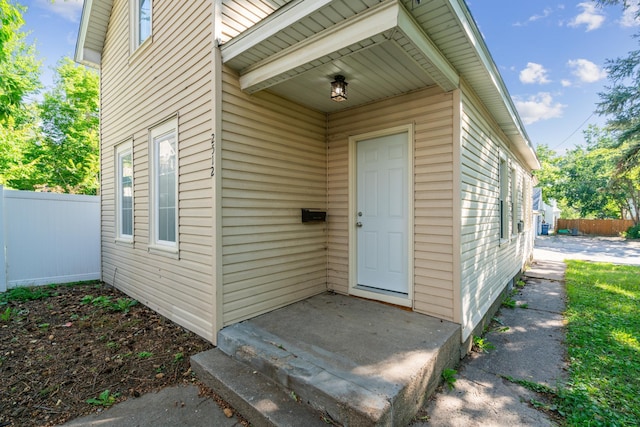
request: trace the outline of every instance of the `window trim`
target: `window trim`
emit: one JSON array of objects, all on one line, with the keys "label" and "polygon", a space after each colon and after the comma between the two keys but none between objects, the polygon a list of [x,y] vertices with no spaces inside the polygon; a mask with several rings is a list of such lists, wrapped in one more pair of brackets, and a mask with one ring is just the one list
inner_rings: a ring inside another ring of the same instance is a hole
[{"label": "window trim", "polygon": [[[132,243],[134,238],[135,233],[134,190],[133,155],[133,141],[129,140],[119,144],[115,148],[115,173],[116,177],[115,206],[115,220],[116,218],[115,229],[116,241],[124,243]],[[131,156],[132,171],[131,172],[131,187],[132,191],[131,198],[131,234],[123,234],[122,229],[123,222],[122,207],[122,200],[123,178],[121,159],[128,154]]]},{"label": "window trim", "polygon": [[153,1],[151,0],[150,7],[151,13],[149,27],[149,35],[144,40],[140,41],[140,23],[139,4],[140,0],[129,0],[130,18],[130,54],[132,55],[142,50],[141,48],[149,44],[153,37]]},{"label": "window trim", "polygon": [[516,168],[512,165],[510,169],[510,194],[511,216],[510,214],[511,222],[511,235],[518,235],[518,224],[519,208],[518,189],[517,172]]},{"label": "window trim", "polygon": [[[150,228],[149,233],[149,252],[163,252],[177,254],[179,249],[179,201],[178,197],[179,191],[179,157],[178,124],[177,115],[149,129],[149,143],[150,175],[149,200],[150,204],[149,211],[149,224]],[[157,155],[158,151],[156,143],[159,139],[167,136],[173,133],[175,142],[175,164],[174,213],[174,231],[175,241],[160,240],[159,236],[159,197],[158,192],[159,182]]]},{"label": "window trim", "polygon": [[498,196],[499,214],[499,239],[501,243],[509,241],[509,207],[507,204],[509,199],[508,195],[509,191],[509,163],[506,155],[501,151],[499,155],[498,172],[498,187],[499,192]]}]

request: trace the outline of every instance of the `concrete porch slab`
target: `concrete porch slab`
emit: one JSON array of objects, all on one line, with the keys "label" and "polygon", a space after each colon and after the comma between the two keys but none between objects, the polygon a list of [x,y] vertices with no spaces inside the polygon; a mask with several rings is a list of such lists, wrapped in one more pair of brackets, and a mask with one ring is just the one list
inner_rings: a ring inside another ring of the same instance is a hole
[{"label": "concrete porch slab", "polygon": [[346,425],[405,425],[411,420],[426,398],[437,386],[443,368],[455,366],[459,362],[460,348],[460,327],[456,324],[381,303],[326,293],[225,328],[219,333],[218,348],[284,387],[287,392],[339,424]]}]

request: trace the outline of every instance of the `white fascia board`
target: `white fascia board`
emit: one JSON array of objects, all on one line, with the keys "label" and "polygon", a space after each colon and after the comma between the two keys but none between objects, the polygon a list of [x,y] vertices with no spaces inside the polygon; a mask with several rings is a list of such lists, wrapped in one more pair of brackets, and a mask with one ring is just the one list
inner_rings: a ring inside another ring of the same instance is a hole
[{"label": "white fascia board", "polygon": [[82,49],[82,57],[80,62],[91,67],[100,68],[101,60],[101,52],[87,48]]},{"label": "white fascia board", "polygon": [[251,89],[268,80],[300,66],[349,46],[361,40],[365,40],[396,27],[400,5],[397,1],[387,3],[383,3],[361,14],[333,26],[253,65],[240,77],[240,83],[241,89],[251,93]]},{"label": "white fascia board", "polygon": [[334,0],[314,0],[312,1],[296,0],[277,10],[260,22],[224,44],[221,49],[223,62],[227,62],[242,54],[247,50],[257,45],[265,40],[313,13]]},{"label": "white fascia board", "polygon": [[398,27],[412,43],[418,49],[424,54],[435,67],[439,70],[449,83],[450,87],[444,90],[451,90],[459,86],[460,79],[456,70],[442,54],[439,50],[413,18],[402,6],[399,11],[398,22]]},{"label": "white fascia board", "polygon": [[[85,0],[83,6],[81,17],[80,25],[76,42],[75,56],[74,58],[76,62],[81,63],[85,63],[86,59],[84,55],[84,46],[88,29],[89,18],[93,4],[93,0]],[[99,66],[99,62],[97,65]]]}]

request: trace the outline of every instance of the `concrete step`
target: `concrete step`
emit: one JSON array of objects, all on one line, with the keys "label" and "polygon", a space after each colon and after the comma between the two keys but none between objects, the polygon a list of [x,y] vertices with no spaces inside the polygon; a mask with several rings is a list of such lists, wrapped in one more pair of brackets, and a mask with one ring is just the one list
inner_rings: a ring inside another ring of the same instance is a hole
[{"label": "concrete step", "polygon": [[296,401],[294,397],[273,381],[246,365],[233,359],[216,348],[191,356],[191,366],[200,381],[212,389],[250,422],[252,426],[301,426],[310,427],[319,426],[326,427],[327,423],[323,421],[321,415],[311,410],[311,408]]},{"label": "concrete step", "polygon": [[[217,346],[220,350],[279,384],[288,396],[292,395],[337,424],[349,426],[391,426],[408,424],[424,401],[436,389],[443,368],[456,366],[460,357],[460,326],[455,324],[380,303],[332,294],[322,294],[244,322],[229,326],[219,333]],[[305,425],[297,421],[294,425]]]}]

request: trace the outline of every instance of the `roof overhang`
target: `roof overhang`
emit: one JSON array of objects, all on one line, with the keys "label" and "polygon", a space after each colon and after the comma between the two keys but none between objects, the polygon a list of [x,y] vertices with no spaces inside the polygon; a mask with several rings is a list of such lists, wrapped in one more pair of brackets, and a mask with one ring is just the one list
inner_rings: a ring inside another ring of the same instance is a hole
[{"label": "roof overhang", "polygon": [[[534,150],[511,98],[476,24],[463,0],[361,0],[357,2],[346,0],[293,0],[276,10],[267,17],[221,46],[223,62],[239,74],[241,87],[250,94],[266,89],[310,107],[328,113],[437,84],[444,92],[460,87],[461,78],[472,88],[495,119],[511,144],[510,148],[518,154],[532,170],[540,167]],[[100,69],[113,0],[85,0],[82,15],[75,56],[77,62]],[[328,85],[336,74],[345,75],[349,84],[349,102],[337,103],[327,97]]]},{"label": "roof overhang", "polygon": [[113,0],[84,0],[75,54],[75,61],[82,64],[95,68],[100,68],[105,39],[111,11]]},{"label": "roof overhang", "polygon": [[[410,0],[380,0],[364,10],[354,10],[353,3],[346,0],[294,0],[221,46],[223,62],[238,73],[241,89],[251,94],[265,89],[320,111],[329,113],[429,86],[438,85],[445,93],[461,86],[461,77],[472,88],[494,117],[511,144],[510,148],[518,154],[532,170],[539,167],[535,153],[511,98],[483,39],[463,0],[432,0],[425,2]],[[328,98],[328,84],[336,74],[343,74],[350,84],[349,102],[335,103]],[[333,15],[334,22],[326,22]]]},{"label": "roof overhang", "polygon": [[[239,72],[241,89],[249,93],[269,88],[325,64],[389,42],[394,44],[396,49],[404,51],[407,61],[416,61],[427,75],[447,92],[454,89],[459,85],[459,77],[457,73],[426,35],[398,0],[391,0],[377,5],[363,12],[303,39],[281,50],[277,50],[272,42],[280,32],[306,19],[312,14],[333,2],[324,0],[317,2],[298,2],[289,9],[287,14],[272,15],[253,27],[250,32],[244,33],[222,46],[222,61]],[[257,52],[263,52],[273,50],[261,60],[254,61]],[[262,37],[254,36],[264,32]],[[287,15],[298,17],[289,19]]]}]

